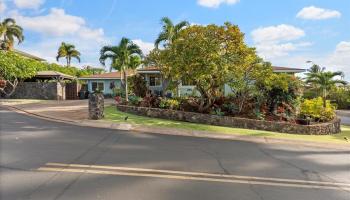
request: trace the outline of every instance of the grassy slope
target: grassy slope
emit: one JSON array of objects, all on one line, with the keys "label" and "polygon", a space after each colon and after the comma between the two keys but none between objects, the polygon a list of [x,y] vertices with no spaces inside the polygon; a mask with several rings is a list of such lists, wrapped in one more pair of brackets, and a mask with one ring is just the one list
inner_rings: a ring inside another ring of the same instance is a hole
[{"label": "grassy slope", "polygon": [[118,111],[115,107],[111,106],[105,109],[105,120],[116,122],[125,122],[124,119],[128,115],[128,123],[136,125],[141,125],[161,127],[176,128],[195,130],[202,131],[207,131],[216,133],[227,134],[236,134],[254,136],[258,136],[278,138],[294,139],[298,139],[310,141],[323,142],[331,142],[346,143],[344,137],[350,138],[350,126],[342,126],[342,133],[335,135],[315,136],[317,135],[297,135],[280,133],[265,131],[253,130],[236,128],[232,128],[216,126],[200,124],[184,122],[168,120],[139,116]]}]

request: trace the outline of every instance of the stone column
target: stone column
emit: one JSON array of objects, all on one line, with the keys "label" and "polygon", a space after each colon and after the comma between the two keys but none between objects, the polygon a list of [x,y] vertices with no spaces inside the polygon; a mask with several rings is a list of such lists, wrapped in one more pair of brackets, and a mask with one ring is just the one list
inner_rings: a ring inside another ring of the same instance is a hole
[{"label": "stone column", "polygon": [[91,93],[89,96],[89,119],[96,120],[102,119],[104,116],[104,95],[101,93]]}]

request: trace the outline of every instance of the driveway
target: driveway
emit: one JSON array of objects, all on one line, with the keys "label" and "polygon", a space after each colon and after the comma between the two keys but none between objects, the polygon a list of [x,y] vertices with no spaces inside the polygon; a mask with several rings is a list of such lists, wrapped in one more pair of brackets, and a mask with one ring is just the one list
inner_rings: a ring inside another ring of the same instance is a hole
[{"label": "driveway", "polygon": [[350,127],[350,110],[338,110],[337,113],[338,117],[340,117],[342,121],[342,124],[345,125],[349,125]]},{"label": "driveway", "polygon": [[239,141],[230,141],[139,133],[87,127],[83,127],[48,121],[19,114],[0,108],[0,199],[4,200],[23,199],[47,200],[56,199],[78,200],[101,199],[140,199],[144,200],[165,199],[220,199],[259,200],[263,199],[274,200],[292,200],[299,199],[318,200],[341,199],[348,200],[350,195],[350,151],[300,146],[298,145],[261,144]]},{"label": "driveway", "polygon": [[[52,118],[64,120],[84,120],[88,119],[88,100],[68,100],[64,101],[48,100],[39,101],[33,100],[4,100],[0,102],[2,105],[13,106],[20,109],[24,110],[27,112],[33,113],[38,115],[47,117]],[[113,99],[105,99],[105,105],[109,105],[113,104]]]}]

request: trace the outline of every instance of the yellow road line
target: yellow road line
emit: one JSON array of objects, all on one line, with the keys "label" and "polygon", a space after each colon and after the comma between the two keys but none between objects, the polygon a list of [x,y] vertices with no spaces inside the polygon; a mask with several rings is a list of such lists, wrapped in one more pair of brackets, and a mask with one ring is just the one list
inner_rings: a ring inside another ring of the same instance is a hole
[{"label": "yellow road line", "polygon": [[211,182],[232,183],[243,184],[262,185],[269,186],[290,187],[299,188],[316,189],[320,189],[341,190],[350,191],[349,187],[326,186],[312,185],[299,184],[287,183],[283,183],[267,182],[257,181],[239,180],[227,179],[198,177],[194,177],[182,175],[166,175],[158,174],[129,172],[113,171],[109,171],[89,169],[81,169],[63,168],[41,167],[37,170],[42,171],[64,172],[81,173],[93,174],[112,175],[126,176],[145,177],[159,178],[174,179],[183,180],[204,181]]},{"label": "yellow road line", "polygon": [[242,179],[252,181],[272,181],[279,182],[308,184],[330,185],[335,186],[341,186],[350,187],[350,183],[323,182],[319,181],[312,181],[292,179],[270,178],[264,177],[242,176],[237,175],[215,174],[211,173],[193,172],[192,172],[169,170],[146,169],[142,168],[119,167],[115,166],[92,165],[73,164],[51,163],[47,163],[46,166],[71,167],[89,168],[98,169],[104,169],[128,171],[142,172],[159,173],[165,173],[179,175],[200,176],[204,176],[212,178],[225,178]]}]

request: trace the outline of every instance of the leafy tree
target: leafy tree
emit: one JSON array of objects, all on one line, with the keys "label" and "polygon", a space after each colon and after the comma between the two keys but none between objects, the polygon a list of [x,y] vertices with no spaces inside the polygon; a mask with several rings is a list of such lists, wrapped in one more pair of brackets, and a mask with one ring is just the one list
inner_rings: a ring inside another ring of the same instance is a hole
[{"label": "leafy tree", "polygon": [[6,82],[6,88],[0,88],[0,93],[6,96],[11,96],[15,90],[19,82],[31,77],[35,76],[36,72],[47,69],[46,68],[45,64],[38,61],[20,56],[13,52],[7,52],[0,49],[0,79],[5,80]]},{"label": "leafy tree", "polygon": [[100,54],[100,61],[104,66],[106,60],[109,59],[112,61],[111,67],[123,73],[123,82],[125,90],[126,100],[127,102],[128,100],[128,88],[127,73],[128,69],[134,69],[141,64],[141,58],[143,55],[141,50],[139,46],[133,43],[130,39],[124,38],[122,38],[118,46],[105,46],[101,49]]},{"label": "leafy tree", "polygon": [[155,47],[158,48],[160,43],[164,42],[164,45],[165,47],[173,42],[177,38],[180,31],[186,27],[190,25],[189,24],[187,21],[182,21],[179,23],[175,25],[174,24],[168,17],[164,17],[161,19],[162,25],[162,30],[155,42]]},{"label": "leafy tree", "polygon": [[337,71],[339,72],[334,72],[326,71],[328,72],[322,71],[321,72],[315,73],[310,73],[307,78],[306,81],[306,83],[314,85],[322,91],[322,95],[323,103],[324,107],[326,107],[326,103],[329,91],[338,84],[345,85],[347,84],[347,82],[343,80],[339,79],[335,79],[335,78],[344,76],[343,72]]},{"label": "leafy tree", "polygon": [[59,59],[63,57],[66,58],[67,63],[67,67],[69,67],[71,63],[71,59],[74,58],[76,58],[80,63],[80,55],[81,55],[79,51],[75,49],[75,47],[74,45],[63,42],[62,41],[60,48],[59,46],[58,52],[56,58],[57,61],[59,61]]},{"label": "leafy tree", "polygon": [[347,86],[339,87],[335,87],[331,89],[330,94],[330,99],[336,103],[339,109],[350,109],[350,87],[348,84]]},{"label": "leafy tree", "polygon": [[13,48],[15,39],[17,39],[19,44],[20,43],[23,42],[24,38],[23,33],[23,28],[18,25],[17,25],[15,20],[11,18],[5,18],[0,24],[0,48],[3,50],[12,50]]},{"label": "leafy tree", "polygon": [[253,48],[249,48],[244,42],[244,35],[240,30],[238,26],[227,23],[223,26],[210,25],[206,26],[191,26],[180,31],[177,39],[164,50],[165,66],[174,80],[191,79],[201,95],[199,109],[200,112],[206,112],[213,104],[216,97],[222,95],[223,85],[234,78],[234,72],[243,67],[247,67],[258,63],[258,58]]},{"label": "leafy tree", "polygon": [[236,68],[229,74],[230,78],[228,85],[230,88],[234,97],[236,97],[238,105],[238,109],[237,111],[239,115],[242,112],[245,105],[247,105],[247,102],[255,100],[262,95],[257,85],[257,83],[265,81],[266,78],[272,76],[272,68],[270,63],[263,62],[263,59],[257,58],[253,49],[251,49],[252,52],[250,53],[251,57],[247,56],[246,64],[242,64],[241,66]]}]

